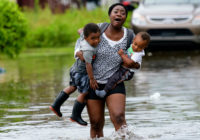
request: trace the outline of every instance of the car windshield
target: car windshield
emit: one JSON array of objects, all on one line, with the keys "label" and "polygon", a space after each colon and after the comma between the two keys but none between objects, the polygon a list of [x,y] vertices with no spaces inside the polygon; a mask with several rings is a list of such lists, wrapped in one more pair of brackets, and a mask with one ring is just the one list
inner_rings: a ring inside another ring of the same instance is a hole
[{"label": "car windshield", "polygon": [[188,4],[188,3],[192,4],[196,4],[200,5],[200,0],[144,0],[144,2],[143,0],[144,4],[148,5],[155,4],[159,4],[157,5],[162,4]]}]

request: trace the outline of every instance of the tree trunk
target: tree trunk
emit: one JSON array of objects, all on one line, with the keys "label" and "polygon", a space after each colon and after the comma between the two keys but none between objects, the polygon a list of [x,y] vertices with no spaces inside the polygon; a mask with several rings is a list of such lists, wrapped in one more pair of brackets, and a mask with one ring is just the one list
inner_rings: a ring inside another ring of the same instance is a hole
[{"label": "tree trunk", "polygon": [[66,3],[66,4],[61,3],[61,0],[48,0],[48,3],[50,8],[53,14],[54,13],[64,13],[66,9],[70,8],[70,3]]},{"label": "tree trunk", "polygon": [[44,9],[47,4],[48,4],[48,0],[39,0],[39,4],[42,9]]},{"label": "tree trunk", "polygon": [[34,8],[34,0],[17,0],[18,5],[21,7],[25,7]]}]

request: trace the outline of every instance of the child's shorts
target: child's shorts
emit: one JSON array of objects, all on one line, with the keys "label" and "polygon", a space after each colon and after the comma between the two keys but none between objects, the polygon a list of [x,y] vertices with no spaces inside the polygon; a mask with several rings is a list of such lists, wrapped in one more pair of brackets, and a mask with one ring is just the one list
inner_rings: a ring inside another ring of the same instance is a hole
[{"label": "child's shorts", "polygon": [[78,91],[81,93],[87,93],[89,89],[89,78],[87,74],[78,73],[73,71],[74,70],[70,70],[70,86],[74,86],[77,87]]}]

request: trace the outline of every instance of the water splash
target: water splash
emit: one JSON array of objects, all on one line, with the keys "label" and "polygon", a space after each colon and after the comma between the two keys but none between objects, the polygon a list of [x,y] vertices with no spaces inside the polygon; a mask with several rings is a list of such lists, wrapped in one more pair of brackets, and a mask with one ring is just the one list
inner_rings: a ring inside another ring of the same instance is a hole
[{"label": "water splash", "polygon": [[133,128],[129,127],[127,126],[129,125],[124,125],[117,131],[113,132],[112,137],[111,135],[111,140],[143,140],[143,137],[141,137],[133,133]]},{"label": "water splash", "polygon": [[161,96],[159,92],[157,92],[155,93],[151,95],[150,94],[150,99],[154,100],[158,100],[160,97]]},{"label": "water splash", "polygon": [[87,139],[90,140],[111,140],[104,137],[99,137],[101,138],[97,138]]},{"label": "water splash", "polygon": [[114,132],[109,136],[99,138],[95,138],[91,139],[91,138],[87,140],[144,140],[144,138],[133,133],[133,126],[124,125],[119,129],[117,129],[119,130]]}]

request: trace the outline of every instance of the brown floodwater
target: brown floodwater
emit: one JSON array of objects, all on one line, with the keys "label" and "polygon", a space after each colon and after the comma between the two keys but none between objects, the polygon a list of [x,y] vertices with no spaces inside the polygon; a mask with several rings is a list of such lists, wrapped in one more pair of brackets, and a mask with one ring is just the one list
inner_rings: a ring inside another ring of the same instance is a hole
[{"label": "brown floodwater", "polygon": [[[129,135],[127,139],[142,140],[200,140],[200,55],[200,51],[161,51],[157,52],[147,53],[143,60],[142,69],[136,73],[133,79],[125,83],[127,92],[126,105],[126,118],[128,125]],[[49,106],[55,98],[60,90],[69,84],[69,69],[74,61],[72,56],[63,55],[61,56],[55,56],[33,57],[19,58],[15,60],[8,60],[4,61],[0,60],[0,67],[4,68],[6,72],[0,74],[0,139],[4,140],[84,140],[89,139],[89,134],[90,124],[84,127],[69,121],[72,109],[72,105],[78,94],[76,91],[64,104],[61,109],[64,117],[62,119],[58,118],[49,110]],[[114,133],[114,128],[109,118],[108,110],[106,108],[105,118],[104,139],[108,140],[117,139],[116,133]],[[89,121],[86,109],[85,108],[82,115],[85,121]]]}]

